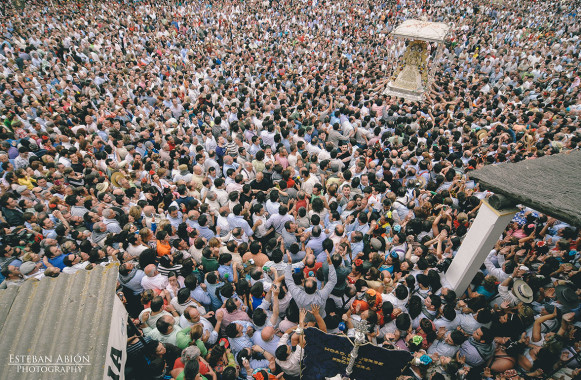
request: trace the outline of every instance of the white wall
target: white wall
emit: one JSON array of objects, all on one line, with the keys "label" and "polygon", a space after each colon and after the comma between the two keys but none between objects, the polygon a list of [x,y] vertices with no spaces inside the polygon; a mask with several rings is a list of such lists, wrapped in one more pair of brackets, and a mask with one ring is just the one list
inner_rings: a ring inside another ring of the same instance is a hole
[{"label": "white wall", "polygon": [[514,209],[496,210],[485,200],[480,208],[476,217],[461,245],[446,274],[446,278],[459,297],[465,291],[487,256],[493,248],[504,230],[518,210]]}]

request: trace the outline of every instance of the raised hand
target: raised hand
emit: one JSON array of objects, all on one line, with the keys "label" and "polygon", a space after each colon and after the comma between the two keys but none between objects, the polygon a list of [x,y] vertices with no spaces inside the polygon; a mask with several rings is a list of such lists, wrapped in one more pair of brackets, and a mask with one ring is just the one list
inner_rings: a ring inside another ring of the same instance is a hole
[{"label": "raised hand", "polygon": [[321,306],[317,304],[313,304],[311,307],[311,311],[314,316],[319,315],[320,307]]},{"label": "raised hand", "polygon": [[274,284],[273,284],[271,288],[272,289],[272,293],[274,296],[278,296],[280,292],[280,289],[278,285]]},{"label": "raised hand", "polygon": [[445,335],[447,330],[446,329],[445,327],[440,327],[438,330],[437,335],[438,339],[442,339]]},{"label": "raised hand", "polygon": [[299,316],[299,323],[304,323],[305,318],[307,314],[307,310],[304,308],[303,307],[300,311]]}]

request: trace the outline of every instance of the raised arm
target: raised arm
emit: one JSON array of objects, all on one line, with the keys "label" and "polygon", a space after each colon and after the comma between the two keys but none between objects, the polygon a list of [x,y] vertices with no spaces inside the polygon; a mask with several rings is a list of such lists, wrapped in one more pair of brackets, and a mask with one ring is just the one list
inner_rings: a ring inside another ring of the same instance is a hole
[{"label": "raised arm", "polygon": [[306,343],[304,336],[305,321],[304,321],[307,314],[306,308],[305,310],[304,308],[300,310],[299,315],[299,327],[300,333],[298,334],[299,336],[299,345],[304,348]]},{"label": "raised arm", "polygon": [[545,315],[538,318],[534,321],[534,323],[532,333],[532,337],[531,339],[533,343],[535,343],[541,340],[541,325],[546,321],[557,317],[557,308],[555,308],[552,314]]},{"label": "raised arm", "polygon": [[272,290],[272,303],[273,307],[271,319],[270,319],[272,326],[276,326],[279,316],[279,301],[278,296],[280,292],[279,284],[274,283],[271,288]]},{"label": "raised arm", "polygon": [[336,272],[335,268],[331,261],[331,260],[329,255],[327,251],[327,259],[329,266],[329,272],[328,281],[321,291],[320,292],[321,296],[326,300],[329,296],[331,292],[337,283],[337,279]]},{"label": "raised arm", "polygon": [[287,263],[287,265],[285,269],[285,282],[289,291],[294,298],[296,293],[297,294],[298,294],[300,290],[295,284],[292,275],[292,265],[291,263]]},{"label": "raised arm", "polygon": [[236,283],[237,283],[239,278],[238,269],[238,264],[239,263],[235,262],[231,265],[233,265],[233,282]]}]

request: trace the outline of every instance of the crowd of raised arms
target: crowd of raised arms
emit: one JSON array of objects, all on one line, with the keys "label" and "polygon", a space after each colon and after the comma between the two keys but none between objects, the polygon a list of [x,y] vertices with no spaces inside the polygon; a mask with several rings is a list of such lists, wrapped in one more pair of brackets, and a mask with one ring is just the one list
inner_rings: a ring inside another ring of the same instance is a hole
[{"label": "crowd of raised arms", "polygon": [[[36,0],[17,11],[9,0],[2,3],[0,30],[0,259],[2,288],[47,277],[67,276],[113,262],[119,265],[118,292],[130,315],[125,379],[300,379],[305,346],[304,329],[312,326],[330,334],[353,336],[357,320],[367,320],[367,342],[386,348],[411,351],[414,357],[399,379],[579,379],[581,340],[579,228],[523,206],[506,229],[465,292],[457,294],[446,281],[446,271],[489,192],[469,177],[472,171],[487,165],[530,160],[580,149],[580,60],[579,1],[405,1],[316,1],[88,1]],[[405,42],[392,39],[391,30],[408,18],[448,23],[451,29],[439,55],[429,54],[432,84],[421,103],[382,95],[405,50]]]}]

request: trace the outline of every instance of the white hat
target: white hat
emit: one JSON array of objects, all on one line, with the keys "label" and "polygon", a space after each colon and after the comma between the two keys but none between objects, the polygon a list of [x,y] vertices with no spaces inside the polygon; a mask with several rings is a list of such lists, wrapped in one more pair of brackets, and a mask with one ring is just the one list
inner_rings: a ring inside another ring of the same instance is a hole
[{"label": "white hat", "polygon": [[22,263],[19,269],[21,274],[23,275],[27,275],[31,273],[36,268],[36,264],[34,262],[30,261],[25,261],[27,262]]},{"label": "white hat", "polygon": [[513,294],[520,300],[525,303],[531,303],[533,300],[533,291],[531,287],[524,281],[519,279],[514,282],[512,290]]}]

